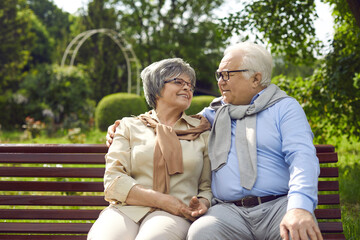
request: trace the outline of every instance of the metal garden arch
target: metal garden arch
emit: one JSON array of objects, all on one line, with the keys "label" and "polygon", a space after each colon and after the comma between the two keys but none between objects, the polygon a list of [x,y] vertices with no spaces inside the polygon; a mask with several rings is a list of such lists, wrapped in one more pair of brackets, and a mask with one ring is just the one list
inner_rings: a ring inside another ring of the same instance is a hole
[{"label": "metal garden arch", "polygon": [[70,42],[66,49],[62,58],[61,65],[63,67],[68,56],[71,54],[70,66],[73,66],[77,53],[80,48],[85,41],[93,35],[99,33],[105,34],[111,38],[117,45],[121,50],[124,55],[126,61],[128,77],[128,93],[131,93],[132,79],[133,75],[136,79],[136,94],[140,95],[140,64],[130,44],[127,43],[125,39],[121,35],[121,34],[111,29],[101,28],[103,29],[95,29],[86,31],[79,34]]}]

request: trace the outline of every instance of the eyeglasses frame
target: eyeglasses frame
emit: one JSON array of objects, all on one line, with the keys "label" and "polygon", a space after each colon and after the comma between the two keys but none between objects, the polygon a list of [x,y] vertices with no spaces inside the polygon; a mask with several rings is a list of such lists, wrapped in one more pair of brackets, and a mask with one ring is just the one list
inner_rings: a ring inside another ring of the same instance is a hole
[{"label": "eyeglasses frame", "polygon": [[[248,69],[243,69],[241,70],[224,71],[219,71],[221,72],[217,71],[215,73],[215,77],[218,83],[219,82],[221,77],[223,79],[223,81],[227,81],[230,80],[230,76],[229,73],[234,72],[246,72],[251,70]],[[227,74],[227,79],[224,78],[224,75],[226,74],[222,74],[226,72]]]},{"label": "eyeglasses frame", "polygon": [[178,77],[167,80],[164,81],[164,84],[175,81],[180,80],[182,80],[184,83],[182,85],[183,88],[185,84],[189,87],[192,92],[196,91],[195,90],[195,86],[190,82],[190,83],[181,78],[176,78]]}]

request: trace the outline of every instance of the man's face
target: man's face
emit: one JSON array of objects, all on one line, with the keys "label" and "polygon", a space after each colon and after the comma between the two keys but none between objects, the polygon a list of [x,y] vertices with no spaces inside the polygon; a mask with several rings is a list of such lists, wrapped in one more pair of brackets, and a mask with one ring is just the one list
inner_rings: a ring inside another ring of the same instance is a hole
[{"label": "man's face", "polygon": [[[229,74],[229,80],[225,81],[221,78],[218,82],[218,86],[221,93],[225,102],[230,104],[237,105],[249,105],[254,95],[259,92],[257,88],[259,84],[255,84],[255,73],[250,78],[246,78],[242,72],[234,72]],[[241,70],[245,68],[242,67],[242,55],[238,53],[236,54],[230,52],[224,56],[219,65],[218,72],[225,71]]]}]

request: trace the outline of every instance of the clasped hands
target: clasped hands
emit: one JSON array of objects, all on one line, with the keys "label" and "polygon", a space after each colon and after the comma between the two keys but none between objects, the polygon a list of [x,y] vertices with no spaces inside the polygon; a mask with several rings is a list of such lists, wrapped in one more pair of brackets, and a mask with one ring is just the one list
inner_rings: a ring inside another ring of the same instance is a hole
[{"label": "clasped hands", "polygon": [[170,195],[165,195],[167,199],[164,199],[166,203],[165,204],[161,204],[161,209],[175,215],[185,217],[185,218],[191,220],[189,221],[194,221],[199,217],[206,213],[210,205],[208,200],[204,198],[198,198],[195,196],[192,197],[188,206],[180,200]]}]

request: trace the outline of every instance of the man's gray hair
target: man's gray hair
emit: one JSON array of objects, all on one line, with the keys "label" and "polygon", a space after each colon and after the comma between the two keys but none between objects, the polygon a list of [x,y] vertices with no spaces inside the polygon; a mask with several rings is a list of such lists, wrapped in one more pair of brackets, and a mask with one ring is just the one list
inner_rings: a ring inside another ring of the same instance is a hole
[{"label": "man's gray hair", "polygon": [[161,96],[161,91],[164,85],[164,81],[173,78],[175,78],[183,74],[187,75],[190,79],[190,82],[195,86],[196,81],[196,77],[194,69],[190,65],[180,58],[169,58],[151,64],[147,67],[141,72],[141,77],[143,84],[145,97],[148,105],[154,109],[156,108],[156,104],[157,98]]},{"label": "man's gray hair", "polygon": [[253,73],[260,72],[262,75],[262,79],[260,84],[266,87],[270,85],[271,81],[271,75],[273,66],[273,62],[271,54],[263,47],[257,44],[250,42],[242,42],[229,47],[225,50],[224,55],[230,52],[235,53],[241,54],[242,58],[242,63],[239,63],[239,67],[243,69],[249,69],[249,72],[244,72],[243,75],[249,79]]}]

